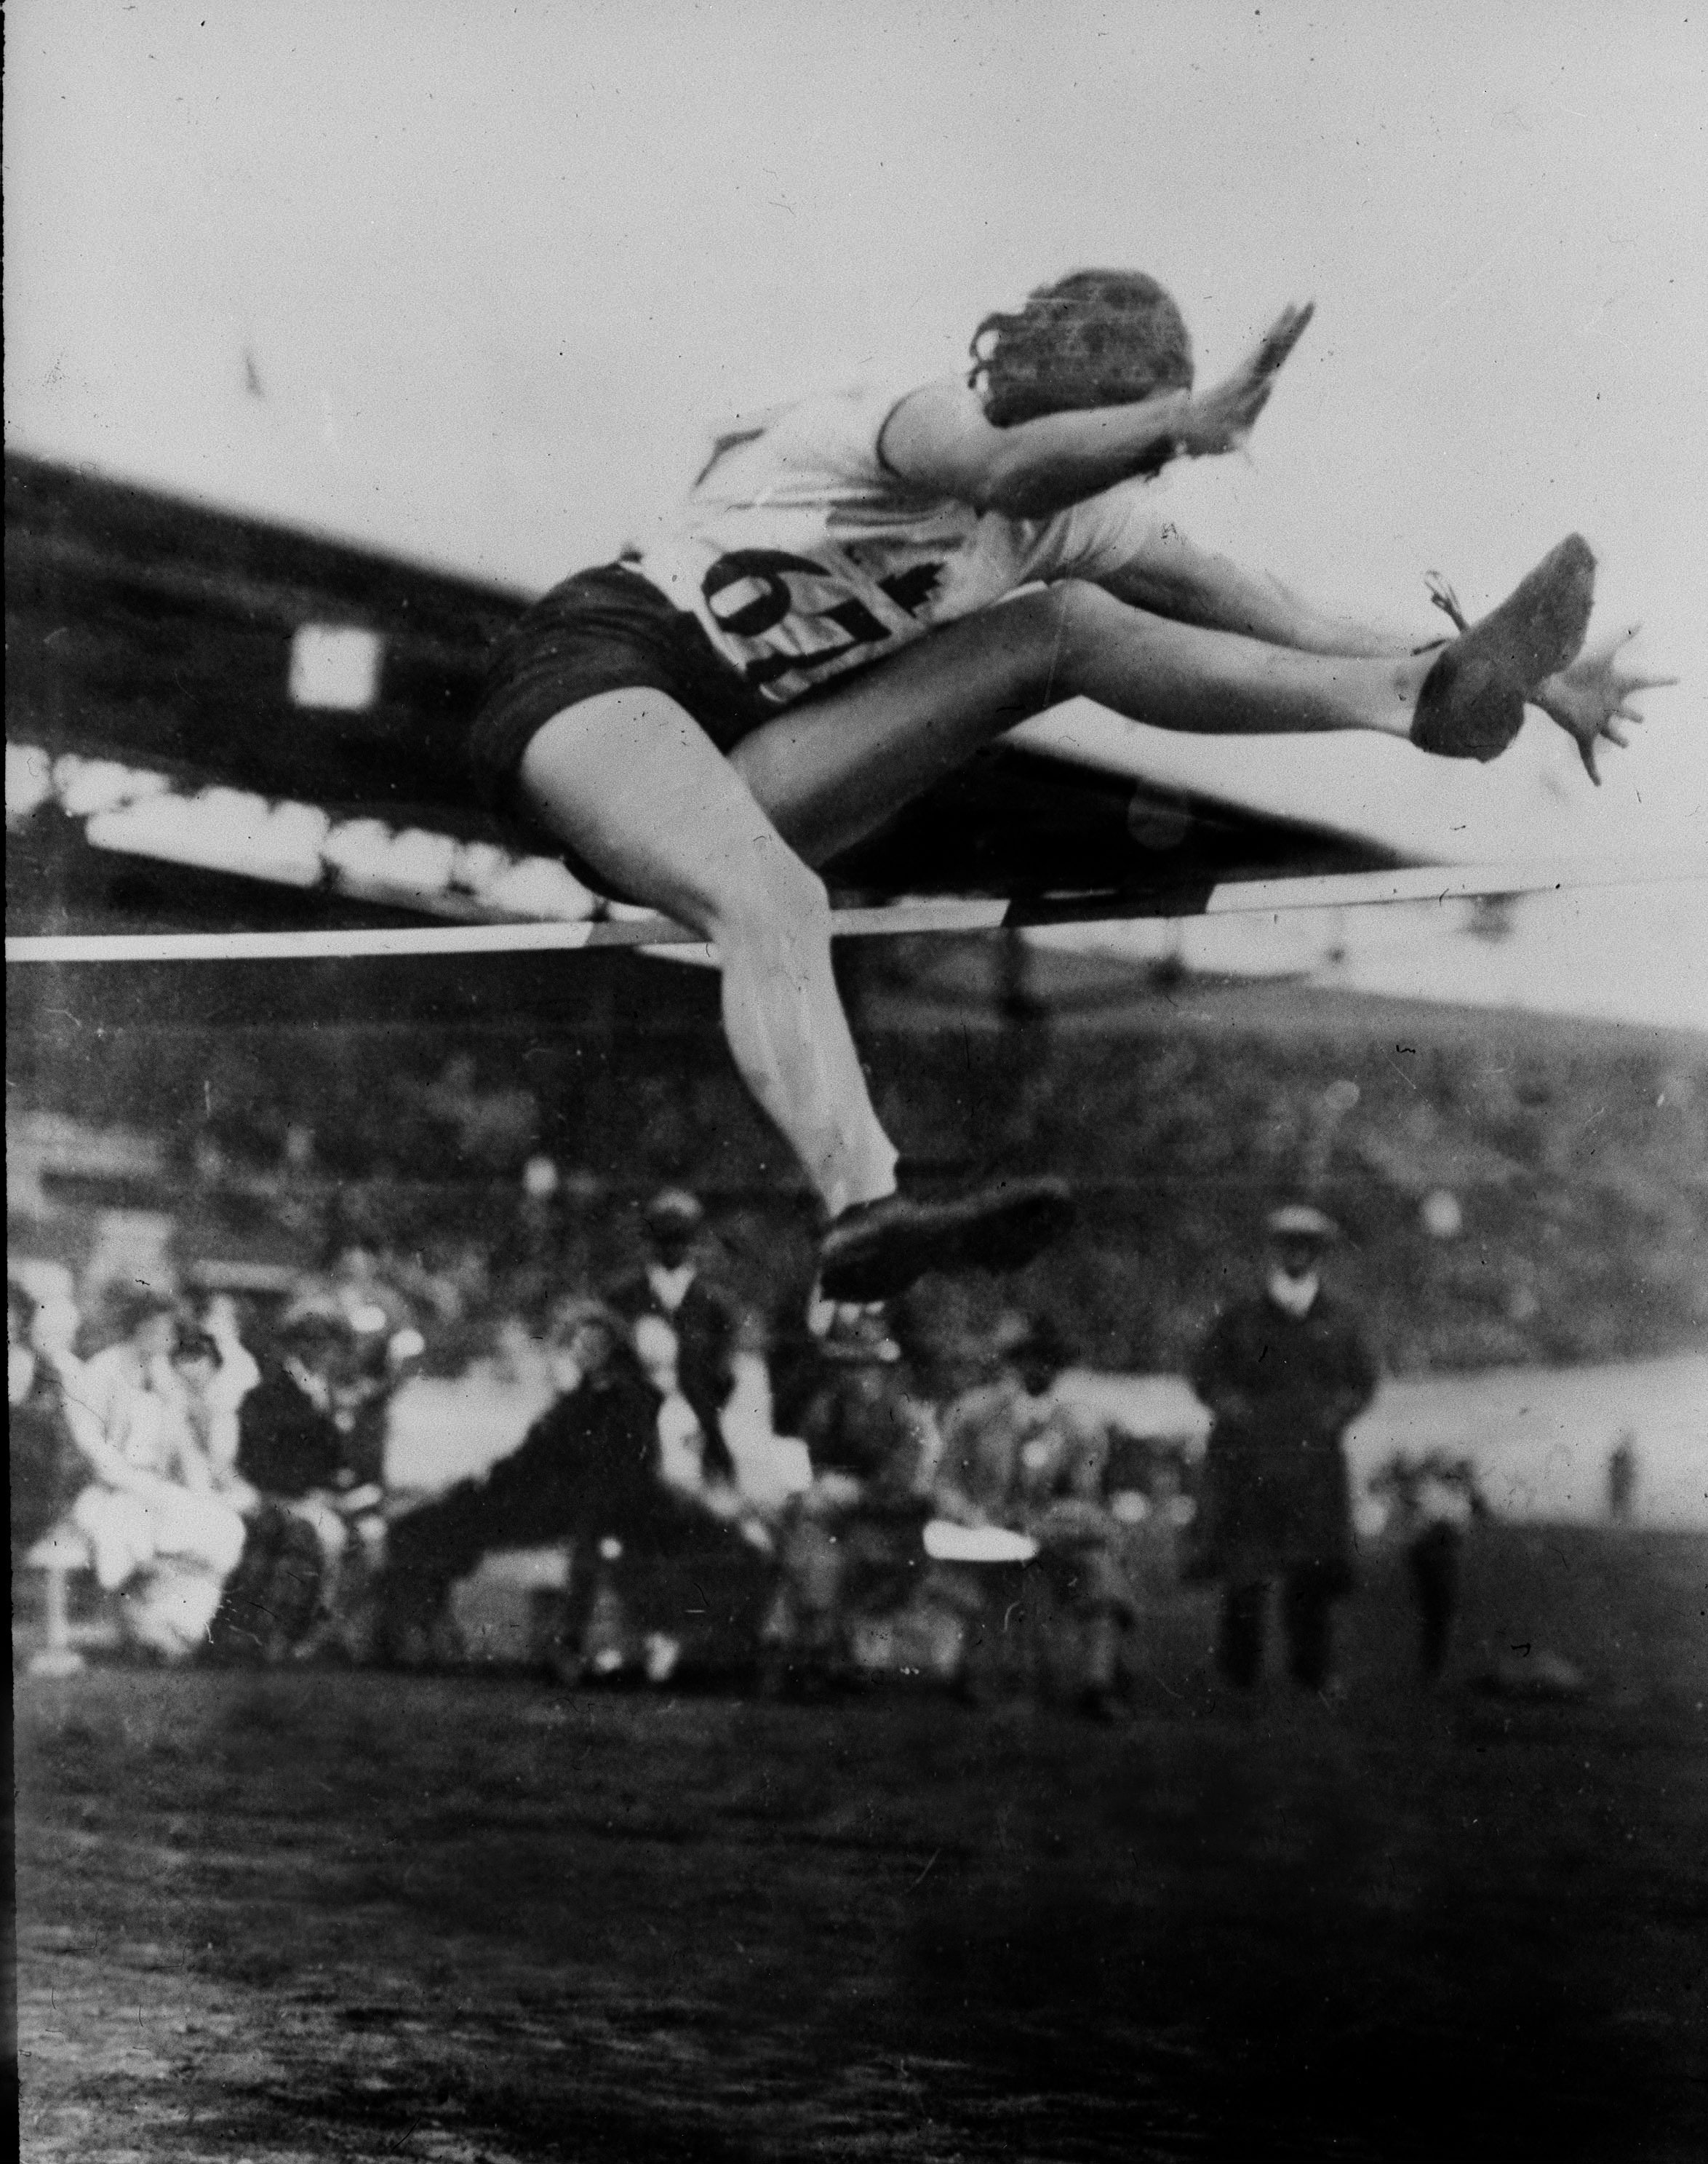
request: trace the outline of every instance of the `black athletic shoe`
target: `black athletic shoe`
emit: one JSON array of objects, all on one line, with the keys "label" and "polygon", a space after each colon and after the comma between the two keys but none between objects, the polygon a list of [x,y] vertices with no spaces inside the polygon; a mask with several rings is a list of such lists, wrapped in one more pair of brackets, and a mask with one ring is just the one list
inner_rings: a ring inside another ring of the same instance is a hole
[{"label": "black athletic shoe", "polygon": [[981,1268],[998,1273],[1019,1268],[1069,1228],[1074,1212],[1066,1184],[1053,1179],[999,1180],[953,1200],[919,1200],[899,1194],[852,1207],[837,1217],[825,1237],[820,1251],[820,1291],[830,1300],[868,1303],[895,1296],[928,1271]]},{"label": "black athletic shoe", "polygon": [[1594,599],[1595,558],[1583,538],[1574,533],[1549,553],[1500,606],[1443,649],[1419,693],[1410,732],[1412,742],[1435,754],[1490,761],[1506,749],[1521,728],[1526,699],[1545,678],[1568,665],[1582,647]]}]

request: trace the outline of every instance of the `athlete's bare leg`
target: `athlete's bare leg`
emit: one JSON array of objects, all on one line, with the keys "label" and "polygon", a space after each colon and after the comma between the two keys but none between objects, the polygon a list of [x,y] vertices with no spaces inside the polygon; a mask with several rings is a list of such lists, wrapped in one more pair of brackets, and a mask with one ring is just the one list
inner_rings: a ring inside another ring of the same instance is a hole
[{"label": "athlete's bare leg", "polygon": [[731,1052],[749,1088],[792,1146],[830,1215],[894,1192],[896,1152],[877,1120],[831,972],[829,906],[822,883],[780,837],[745,783],[680,706],[659,691],[640,689],[603,694],[558,714],[531,740],[520,775],[534,813],[621,889],[700,932],[717,948],[721,969],[723,1023]]},{"label": "athlete's bare leg", "polygon": [[[685,711],[661,692],[638,690],[604,694],[557,715],[529,743],[520,776],[535,813],[618,886],[700,932],[719,950],[726,1036],[743,1077],[795,1150],[833,1218],[893,1194],[895,1153],[876,1119],[833,980],[826,894],[810,869],[866,836],[930,785],[1024,717],[1069,696],[1087,695],[1131,717],[1195,732],[1264,733],[1361,728],[1407,735],[1436,655],[1375,659],[1312,654],[1151,616],[1091,585],[1071,581],[1024,595],[930,634],[828,693],[789,709],[722,758]],[[1056,1213],[1050,1196],[1019,1200],[1007,1226],[1016,1259]],[[886,1256],[867,1270],[861,1230],[825,1269],[864,1284],[891,1274]],[[1475,630],[1454,648],[1480,667]],[[957,1226],[944,1221],[942,1253],[956,1253]],[[982,1236],[965,1253],[1002,1250]]]},{"label": "athlete's bare leg", "polygon": [[1165,622],[1088,587],[1060,586],[1018,599],[919,642],[846,686],[768,723],[726,760],[677,702],[652,689],[602,694],[557,716],[530,741],[520,776],[535,814],[618,886],[704,934],[720,953],[725,1031],[743,1079],[794,1148],[831,1215],[893,1191],[895,1152],[877,1121],[831,974],[828,901],[808,861],[821,861],[872,828],[1022,716],[1076,692],[1180,715],[1185,727],[1310,727],[1403,725],[1423,671],[1418,664],[1323,659]]},{"label": "athlete's bare leg", "polygon": [[820,864],[861,839],[986,743],[1044,706],[1085,695],[1129,718],[1192,733],[1268,734],[1360,729],[1408,738],[1423,719],[1430,749],[1486,758],[1502,749],[1522,720],[1524,701],[1577,654],[1593,598],[1593,556],[1574,536],[1548,556],[1496,610],[1440,651],[1374,659],[1303,651],[1156,616],[1085,581],[1070,580],[1025,593],[936,631],[823,694],[795,705],[738,744],[731,759],[787,840],[810,863]]},{"label": "athlete's bare leg", "polygon": [[1317,655],[1179,623],[1127,605],[1093,586],[1071,581],[1024,594],[931,633],[841,685],[793,706],[740,743],[731,759],[782,833],[809,863],[821,864],[864,837],[930,785],[1022,719],[1071,696],[1087,696],[1130,717],[1189,732],[1268,733],[1367,728],[1404,737],[1434,655],[1375,659]]}]

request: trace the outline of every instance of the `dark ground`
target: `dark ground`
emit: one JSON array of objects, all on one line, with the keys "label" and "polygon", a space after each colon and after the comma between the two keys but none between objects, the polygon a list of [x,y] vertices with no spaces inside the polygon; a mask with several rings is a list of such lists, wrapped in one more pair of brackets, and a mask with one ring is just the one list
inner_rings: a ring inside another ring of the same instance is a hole
[{"label": "dark ground", "polygon": [[24,2153],[31,2159],[670,2159],[1695,2158],[1708,2126],[1708,1539],[1499,1528],[1475,1554],[1460,1669],[1527,1642],[1579,1662],[1594,1685],[1582,1704],[1422,1694],[1409,1678],[1398,1572],[1379,1560],[1346,1623],[1347,1700],[1231,1707],[1204,1685],[1209,1601],[1180,1595],[1149,1626],[1150,1668],[1130,1720],[1107,1731],[1015,1699],[973,1714],[901,1687],[852,1704],[803,1708],[708,1697],[571,1696],[516,1678],[95,1671],[66,1683],[19,1680],[17,1698]]}]

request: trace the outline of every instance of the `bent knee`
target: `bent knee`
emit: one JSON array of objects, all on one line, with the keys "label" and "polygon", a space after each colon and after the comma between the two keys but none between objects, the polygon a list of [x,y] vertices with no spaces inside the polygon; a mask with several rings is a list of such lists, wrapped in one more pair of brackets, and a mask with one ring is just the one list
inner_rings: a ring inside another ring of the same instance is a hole
[{"label": "bent knee", "polygon": [[1068,577],[1016,598],[995,612],[1002,617],[1014,617],[1024,630],[1019,653],[1020,675],[1014,691],[1019,700],[1040,707],[1078,693],[1087,660],[1119,621],[1135,613],[1092,580]]},{"label": "bent knee", "polygon": [[1064,648],[1076,662],[1084,657],[1089,647],[1119,628],[1129,632],[1135,621],[1142,621],[1144,614],[1092,580],[1077,578],[1063,580],[1049,591],[1059,599],[1061,636]]},{"label": "bent knee", "polygon": [[828,889],[820,877],[778,840],[753,849],[747,859],[717,881],[713,900],[717,930],[723,938],[752,942],[783,938],[792,942],[815,943],[830,939],[830,912]]}]

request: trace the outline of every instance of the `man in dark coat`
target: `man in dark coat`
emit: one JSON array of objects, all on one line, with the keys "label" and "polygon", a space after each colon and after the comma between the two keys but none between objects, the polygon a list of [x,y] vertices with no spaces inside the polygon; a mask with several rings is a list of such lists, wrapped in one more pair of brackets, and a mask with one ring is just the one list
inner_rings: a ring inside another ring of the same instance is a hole
[{"label": "man in dark coat", "polygon": [[332,1318],[308,1313],[291,1321],[281,1332],[280,1349],[259,1362],[259,1377],[238,1409],[236,1474],[264,1497],[299,1500],[315,1491],[354,1485],[354,1473],[347,1465],[344,1443],[332,1409],[329,1371],[343,1348],[344,1334]]},{"label": "man in dark coat", "polygon": [[1380,1371],[1367,1339],[1355,1316],[1319,1284],[1322,1253],[1339,1236],[1333,1222],[1315,1208],[1293,1204],[1270,1217],[1271,1264],[1263,1293],[1227,1307],[1213,1326],[1192,1370],[1192,1386],[1214,1417],[1204,1470],[1202,1568],[1224,1584],[1218,1663],[1231,1683],[1249,1688],[1262,1673],[1268,1587],[1280,1578],[1291,1673],[1302,1687],[1321,1691],[1331,1680],[1333,1603],[1352,1587],[1352,1525],[1343,1432],[1374,1396]]},{"label": "man in dark coat", "polygon": [[393,1657],[413,1663],[444,1633],[451,1588],[491,1552],[564,1541],[591,1526],[621,1542],[642,1542],[666,1501],[659,1479],[658,1397],[632,1355],[621,1318],[595,1302],[568,1303],[553,1323],[551,1343],[562,1392],[527,1431],[519,1447],[481,1475],[463,1480],[391,1523],[381,1590],[382,1641]]},{"label": "man in dark coat", "polygon": [[[558,1311],[549,1338],[561,1394],[530,1428],[519,1447],[481,1476],[463,1481],[391,1524],[381,1592],[381,1645],[392,1658],[410,1665],[455,1649],[457,1634],[449,1617],[450,1588],[493,1551],[567,1542],[573,1549],[569,1595],[558,1622],[554,1668],[567,1681],[628,1666],[631,1641],[645,1641],[649,1679],[664,1681],[686,1641],[752,1638],[768,1580],[768,1565],[733,1510],[727,1516],[671,1489],[663,1480],[658,1395],[641,1367],[622,1318],[600,1302],[573,1299]],[[597,1629],[624,1640],[610,1665],[586,1656]],[[621,1629],[602,1613],[611,1607],[623,1611]]]},{"label": "man in dark coat", "polygon": [[704,1211],[695,1197],[681,1190],[668,1190],[652,1198],[645,1212],[645,1229],[652,1258],[643,1268],[618,1279],[603,1290],[601,1298],[633,1328],[645,1317],[656,1317],[668,1326],[675,1338],[677,1386],[699,1425],[703,1440],[702,1474],[708,1484],[735,1483],[735,1464],[721,1424],[735,1386],[734,1358],[740,1330],[740,1310],[731,1294],[707,1280],[698,1267],[694,1251],[704,1229]]}]

